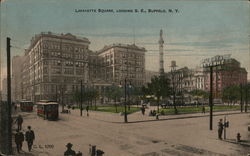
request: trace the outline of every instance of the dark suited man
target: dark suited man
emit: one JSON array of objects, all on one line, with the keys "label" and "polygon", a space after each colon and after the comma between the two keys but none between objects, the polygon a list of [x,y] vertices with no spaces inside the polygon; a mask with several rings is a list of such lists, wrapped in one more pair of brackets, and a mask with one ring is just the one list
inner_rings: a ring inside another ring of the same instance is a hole
[{"label": "dark suited man", "polygon": [[67,149],[64,153],[64,156],[76,156],[76,152],[73,150],[72,149],[73,144],[69,143],[66,145]]},{"label": "dark suited man", "polygon": [[26,141],[28,145],[28,150],[31,151],[33,143],[33,142],[35,139],[35,135],[33,130],[31,130],[31,126],[28,126],[28,130],[25,134]]},{"label": "dark suited man", "polygon": [[18,130],[16,130],[17,133],[15,135],[15,141],[18,154],[19,152],[20,154],[20,150],[22,150],[22,144],[24,140],[24,134]]}]

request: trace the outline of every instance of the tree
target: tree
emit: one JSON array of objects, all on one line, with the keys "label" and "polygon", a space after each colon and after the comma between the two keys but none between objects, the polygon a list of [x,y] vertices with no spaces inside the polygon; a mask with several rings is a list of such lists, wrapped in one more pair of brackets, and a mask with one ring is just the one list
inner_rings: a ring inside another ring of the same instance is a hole
[{"label": "tree", "polygon": [[[144,90],[155,96],[157,100],[157,110],[159,114],[159,106],[160,98],[169,97],[171,95],[170,80],[165,76],[155,76],[151,79],[151,83],[149,83],[147,84],[147,88],[148,89]],[[174,107],[177,113],[177,109],[175,105]]]},{"label": "tree", "polygon": [[136,100],[137,108],[139,103],[139,102],[141,98],[143,98],[144,95],[142,89],[144,87],[133,87],[132,92],[131,90],[132,93],[131,94],[134,100],[135,102]]},{"label": "tree", "polygon": [[110,99],[112,99],[115,103],[116,111],[117,113],[117,99],[120,99],[122,97],[123,91],[122,93],[122,88],[121,88],[117,86],[114,85],[107,87],[106,92],[105,92],[107,97]]},{"label": "tree", "polygon": [[232,105],[232,101],[233,102],[237,100],[240,99],[240,86],[236,85],[232,85],[230,86],[229,86],[223,89],[222,95],[222,99],[231,103]]},{"label": "tree", "polygon": [[99,96],[99,93],[97,89],[94,89],[93,92],[93,97],[95,100],[95,111],[97,108],[96,104],[96,100]]},{"label": "tree", "polygon": [[77,103],[78,107],[79,107],[79,103],[81,102],[81,92],[77,91],[76,90],[73,94],[73,98],[76,103]]}]

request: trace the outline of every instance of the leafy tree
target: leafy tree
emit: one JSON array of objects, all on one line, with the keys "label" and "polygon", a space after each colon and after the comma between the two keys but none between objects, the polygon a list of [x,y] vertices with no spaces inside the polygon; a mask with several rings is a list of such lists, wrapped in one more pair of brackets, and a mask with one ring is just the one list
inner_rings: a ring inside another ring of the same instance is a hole
[{"label": "leafy tree", "polygon": [[117,100],[121,98],[123,93],[122,90],[123,89],[117,86],[113,85],[108,87],[107,86],[106,93],[105,91],[107,97],[110,99],[112,99],[115,103],[116,111],[117,113]]},{"label": "leafy tree", "polygon": [[85,102],[89,100],[89,92],[87,91],[83,91],[81,96],[81,92],[79,91],[75,91],[73,95],[73,98],[78,105],[78,107],[79,107],[81,100],[82,97],[82,102]]},{"label": "leafy tree", "polygon": [[240,97],[240,86],[236,85],[232,85],[230,86],[229,86],[223,89],[222,95],[222,99],[231,103],[232,105],[233,101],[234,101],[238,100]]},{"label": "leafy tree", "polygon": [[[157,98],[157,110],[159,114],[159,103],[161,96],[162,98],[167,97],[169,97],[171,95],[170,80],[165,76],[155,76],[151,79],[151,83],[148,83],[147,85],[147,89],[145,91],[153,95]],[[175,110],[177,110],[176,106],[174,106]]]},{"label": "leafy tree", "polygon": [[95,101],[95,111],[97,108],[96,104],[96,100],[99,96],[99,93],[97,89],[95,89],[91,92],[93,92],[92,95],[93,93],[93,97]]},{"label": "leafy tree", "polygon": [[133,87],[131,93],[132,97],[136,103],[137,104],[137,108],[139,103],[139,102],[143,95],[142,88],[143,87]]}]

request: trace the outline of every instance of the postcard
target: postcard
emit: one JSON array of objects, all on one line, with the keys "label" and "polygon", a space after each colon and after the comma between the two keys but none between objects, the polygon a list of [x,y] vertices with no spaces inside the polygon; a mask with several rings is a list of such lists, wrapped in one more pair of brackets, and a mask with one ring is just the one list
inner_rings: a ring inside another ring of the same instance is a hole
[{"label": "postcard", "polygon": [[201,0],[157,0],[153,1],[145,0],[84,0],[44,0],[40,1],[30,0],[0,0],[0,139],[0,155],[35,156],[148,156],[245,156],[250,155],[250,124],[249,120],[250,82],[250,37],[249,1],[245,0],[234,1],[230,0],[209,1]]}]

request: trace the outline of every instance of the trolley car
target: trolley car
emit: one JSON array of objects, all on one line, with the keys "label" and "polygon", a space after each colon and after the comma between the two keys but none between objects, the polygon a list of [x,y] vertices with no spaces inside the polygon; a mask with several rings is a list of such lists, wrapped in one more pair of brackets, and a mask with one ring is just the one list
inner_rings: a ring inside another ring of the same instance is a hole
[{"label": "trolley car", "polygon": [[58,104],[57,102],[53,102],[47,101],[48,102],[41,101],[43,102],[37,102],[37,115],[44,118],[44,119],[51,120],[57,120],[59,116],[59,112],[58,108],[59,110]]},{"label": "trolley car", "polygon": [[32,101],[20,101],[20,107],[21,111],[28,112],[34,111],[33,110],[33,105],[34,105]]}]

